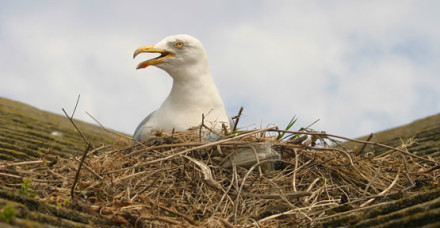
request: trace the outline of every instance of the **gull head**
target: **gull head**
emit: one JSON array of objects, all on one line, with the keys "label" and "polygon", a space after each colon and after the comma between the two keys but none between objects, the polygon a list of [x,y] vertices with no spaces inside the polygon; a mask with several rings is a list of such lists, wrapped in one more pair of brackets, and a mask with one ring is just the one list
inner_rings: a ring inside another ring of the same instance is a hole
[{"label": "gull head", "polygon": [[135,50],[133,57],[134,58],[142,53],[156,53],[161,54],[156,57],[142,62],[137,65],[137,69],[141,69],[150,66],[155,66],[162,69],[166,71],[172,71],[181,70],[189,67],[193,65],[203,64],[207,64],[207,58],[206,53],[203,46],[200,41],[193,37],[185,34],[178,34],[180,35],[175,35],[164,38],[163,40],[154,45],[147,46],[143,46]]}]

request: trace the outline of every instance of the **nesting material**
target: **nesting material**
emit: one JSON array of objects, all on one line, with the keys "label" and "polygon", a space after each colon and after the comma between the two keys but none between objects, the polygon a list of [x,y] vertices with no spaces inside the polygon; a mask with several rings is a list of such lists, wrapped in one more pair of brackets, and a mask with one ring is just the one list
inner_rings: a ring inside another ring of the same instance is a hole
[{"label": "nesting material", "polygon": [[[197,130],[166,134],[162,133],[143,144],[128,146],[129,142],[103,146],[89,151],[77,179],[73,199],[64,206],[68,207],[74,205],[90,213],[94,213],[118,221],[125,226],[148,227],[152,225],[227,227],[238,225],[242,227],[303,226],[316,226],[338,213],[351,210],[361,210],[371,205],[409,195],[421,188],[434,188],[440,184],[439,171],[435,168],[439,162],[426,157],[413,156],[406,148],[411,142],[407,142],[380,155],[369,152],[344,147],[334,135],[308,130],[297,132],[285,132],[272,128],[237,133],[213,142],[203,142]],[[0,163],[0,172],[31,179],[33,189],[38,191],[38,199],[50,202],[63,202],[70,197],[71,190],[80,161],[80,157],[68,159],[60,159],[54,164],[43,162],[28,164]],[[241,160],[237,152],[250,150],[261,156],[250,164],[247,155]],[[11,188],[19,188],[14,177],[1,178],[0,182]],[[246,160],[244,167],[233,165],[231,158],[236,161]],[[269,150],[277,154],[266,159],[262,154]],[[262,170],[265,164],[269,164],[275,168]]]}]

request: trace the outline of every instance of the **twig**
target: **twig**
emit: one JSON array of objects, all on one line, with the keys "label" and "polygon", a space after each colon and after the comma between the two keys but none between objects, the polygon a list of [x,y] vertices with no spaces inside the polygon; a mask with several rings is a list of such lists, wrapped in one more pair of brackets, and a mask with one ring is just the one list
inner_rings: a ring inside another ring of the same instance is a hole
[{"label": "twig", "polygon": [[411,184],[411,186],[409,186],[402,190],[402,192],[405,192],[410,189],[416,186],[414,182],[411,178],[409,174],[409,170],[407,165],[407,161],[404,155],[402,154],[400,154],[402,158],[405,170],[405,175]]},{"label": "twig", "polygon": [[241,106],[237,115],[237,116],[231,118],[234,119],[235,119],[234,124],[232,131],[233,132],[235,132],[237,129],[238,123],[242,114],[243,108],[243,106]]},{"label": "twig", "polygon": [[236,198],[234,208],[234,224],[237,224],[237,215],[236,213],[238,209],[238,202],[240,195],[241,192],[244,186],[244,184],[247,178],[254,169],[265,163],[270,163],[278,161],[278,159],[267,159],[269,160],[264,160],[253,165],[247,172],[243,178],[243,179],[240,186],[239,187]]},{"label": "twig", "polygon": [[36,161],[31,161],[19,162],[15,163],[7,164],[0,166],[0,168],[4,168],[14,166],[30,165],[33,164],[39,164],[45,162],[42,160],[34,160]]},{"label": "twig", "polygon": [[232,178],[230,182],[230,184],[226,190],[223,194],[220,200],[212,214],[211,217],[213,217],[216,213],[220,207],[221,204],[226,197],[227,195],[229,200],[230,199],[232,203],[233,202],[230,198],[229,195],[228,194],[232,187],[234,183],[234,179],[236,178],[236,166],[234,162],[233,165],[233,173]]},{"label": "twig", "polygon": [[[320,217],[315,218],[315,221],[325,220],[332,219],[336,217],[339,218],[342,216],[349,214],[354,214],[360,211],[364,211],[373,209],[373,208],[378,206],[377,204],[375,205],[373,205],[362,207],[357,208],[343,212],[339,213],[336,213],[331,215]],[[370,196],[366,198],[382,198],[385,196]],[[318,211],[314,213],[322,213],[322,211]],[[352,201],[351,203],[356,202],[358,201]],[[341,206],[341,205],[337,205],[337,207]],[[344,203],[346,204],[344,205],[348,204],[350,203]],[[341,204],[343,205],[345,204]]]},{"label": "twig", "polygon": [[77,98],[76,105],[75,103],[74,109],[70,118],[71,119],[73,119],[73,117],[76,111],[77,107],[79,103],[80,97],[80,93]]},{"label": "twig", "polygon": [[[29,178],[31,181],[45,183],[61,183],[64,181],[58,180],[49,180],[39,179]],[[1,176],[4,176],[12,178],[21,179],[26,178],[18,175],[16,175],[6,173],[0,173]]]},{"label": "twig", "polygon": [[37,179],[31,178],[30,180],[34,182],[45,183],[62,183],[65,181],[61,180],[51,180],[41,179]]},{"label": "twig", "polygon": [[[174,225],[183,226],[182,222],[176,221],[167,217],[157,216],[142,216],[138,218],[138,220],[141,219],[152,220],[156,220],[172,224]],[[135,227],[138,227],[137,224],[138,221],[135,222]]]},{"label": "twig", "polygon": [[[241,195],[245,197],[255,198],[262,199],[278,199],[283,198],[278,194],[259,194],[244,192],[242,192]],[[291,193],[284,193],[284,197],[288,199],[299,198],[307,196],[309,196],[313,193],[301,191],[297,191],[299,192]],[[231,192],[231,194],[236,195],[236,192]]]},{"label": "twig", "polygon": [[135,201],[133,200],[139,195],[143,193],[148,190],[151,186],[153,186],[160,177],[161,176],[157,176],[152,182],[139,192],[134,195],[131,199],[131,201]]},{"label": "twig", "polygon": [[319,177],[315,179],[309,186],[306,191],[306,192],[310,192],[313,187],[320,179],[320,177]]},{"label": "twig", "polygon": [[309,125],[305,128],[303,129],[308,129],[312,126],[319,121],[321,120],[319,119],[316,120]]},{"label": "twig", "polygon": [[84,112],[90,117],[102,128],[106,131],[108,132],[124,138],[131,140],[133,139],[132,137],[125,135],[109,129],[103,126],[99,121],[86,111]]},{"label": "twig", "polygon": [[222,123],[223,134],[226,135],[230,134],[228,133],[228,129],[226,125],[224,124],[226,123]]},{"label": "twig", "polygon": [[220,184],[216,181],[214,179],[212,176],[212,174],[211,170],[207,165],[200,161],[191,157],[184,155],[183,156],[183,157],[189,160],[197,165],[202,171],[204,178],[204,180],[208,185],[217,189],[221,189],[224,193],[225,191]]},{"label": "twig", "polygon": [[90,145],[89,143],[83,155],[79,164],[76,172],[74,181],[72,185],[70,196],[71,196],[71,199],[74,199],[74,190],[76,186],[77,182],[78,181],[81,168],[85,160],[86,156],[88,152],[91,147],[91,143]]},{"label": "twig", "polygon": [[336,203],[329,203],[325,204],[313,205],[301,208],[297,208],[284,212],[277,214],[271,215],[262,219],[259,220],[258,223],[259,224],[265,221],[279,217],[285,215],[295,214],[302,211],[310,210],[316,207],[326,207],[330,205],[334,205]]},{"label": "twig", "polygon": [[88,140],[77,126],[74,122],[72,117],[69,117],[67,113],[63,107],[62,110],[66,116],[70,121],[73,125],[77,131],[81,136],[83,139],[87,144],[89,146],[93,149],[94,149],[94,147]]},{"label": "twig", "polygon": [[381,170],[381,166],[380,165],[377,169],[376,173],[375,174],[368,184],[364,190],[364,194],[363,195],[365,196],[369,188],[378,176]]},{"label": "twig", "polygon": [[[92,169],[86,165],[84,164],[82,165],[90,172],[98,178],[98,179],[103,180],[104,178],[98,174]],[[78,163],[82,162],[77,158],[76,157],[74,158]]]},{"label": "twig", "polygon": [[[199,131],[200,137],[200,142],[201,140],[201,135],[202,131],[201,133],[203,127],[210,131],[211,133],[216,134],[217,134],[216,132],[207,126],[206,125],[204,122],[205,116],[203,112],[202,114],[202,120]],[[209,116],[209,113],[208,114]]]},{"label": "twig", "polygon": [[222,218],[219,218],[219,221],[224,225],[229,228],[234,228],[235,226],[226,220]]},{"label": "twig", "polygon": [[[277,184],[276,184],[268,178],[264,178],[267,182],[275,188],[279,194],[279,198],[280,198],[285,202],[291,207],[294,208],[298,208],[292,204],[288,199],[285,194]],[[310,218],[306,215],[306,218],[307,216],[310,220]]]},{"label": "twig", "polygon": [[[260,162],[256,149],[252,146],[250,146],[250,147],[253,152],[256,159],[257,164],[258,163]],[[263,176],[261,166],[258,166],[259,176],[261,178]]]},{"label": "twig", "polygon": [[84,153],[83,154],[81,161],[78,166],[74,181],[71,190],[71,199],[74,199],[74,190],[76,186],[79,176],[80,171],[83,164],[86,156],[89,150],[94,148],[93,144],[88,140],[77,126],[73,120],[73,117],[76,110],[77,106],[79,102],[80,97],[79,95],[75,106],[75,107],[71,116],[68,115],[64,108],[62,108],[62,110],[66,116],[70,121],[86,143],[87,143],[87,147]]},{"label": "twig", "polygon": [[202,119],[199,129],[199,142],[202,142],[202,129],[204,125],[204,121],[205,117],[204,113],[202,113]]},{"label": "twig", "polygon": [[[367,144],[365,142],[362,147],[359,151],[359,152],[354,155],[357,156],[361,155],[365,148]],[[373,133],[371,133],[367,139],[366,141],[370,141],[373,136]]]},{"label": "twig", "polygon": [[143,174],[148,173],[150,173],[142,178],[146,178],[149,177],[155,174],[160,171],[162,171],[165,169],[161,169],[159,170],[154,171],[148,170],[144,171],[135,173],[130,175],[124,176],[120,178],[113,180],[114,183],[117,183],[123,180],[137,176]]},{"label": "twig", "polygon": [[22,179],[24,177],[20,176],[6,173],[0,173],[1,176],[4,176],[18,179]]},{"label": "twig", "polygon": [[[400,170],[399,170],[395,178],[388,188],[387,188],[377,195],[381,196],[385,195],[397,182],[399,178],[400,172]],[[377,198],[373,198],[364,203],[359,206],[360,208],[364,207],[368,205],[376,199]]]},{"label": "twig", "polygon": [[150,203],[164,210],[179,216],[181,217],[188,222],[193,225],[195,224],[195,221],[187,215],[184,214],[172,209],[160,204],[161,203],[154,202],[152,199],[148,198],[147,198]]},{"label": "twig", "polygon": [[[233,167],[233,174],[235,182],[234,185],[235,183],[235,189],[238,189],[239,185],[238,175],[237,171],[236,167],[237,168],[235,163],[231,160]],[[239,202],[236,202],[236,199],[233,203],[234,208],[233,211],[233,217],[234,215],[233,220],[235,225],[236,222],[237,212],[238,207],[234,206]],[[237,192],[237,197],[239,196]]]},{"label": "twig", "polygon": [[60,174],[55,172],[50,169],[47,169],[47,171],[56,176],[65,180],[69,179],[68,178]]},{"label": "twig", "polygon": [[438,169],[440,169],[440,165],[435,165],[437,166],[434,166],[424,171],[418,172],[416,172],[417,174],[422,173],[428,173]]},{"label": "twig", "polygon": [[[389,150],[380,154],[374,155],[368,159],[377,158],[375,159],[383,157],[384,158],[389,155],[393,153],[395,151],[391,150]],[[414,142],[411,137],[408,142],[408,144],[404,143],[401,139],[402,143],[398,148],[403,150],[406,151],[407,151],[407,146],[411,146]],[[404,165],[406,165],[406,159],[403,155],[403,153],[399,153],[403,159]],[[414,163],[418,163],[416,161],[415,162],[411,156],[409,157]],[[430,158],[429,155],[428,158]]]},{"label": "twig", "polygon": [[298,154],[296,148],[293,148],[293,149],[295,156],[295,166],[293,172],[292,180],[292,184],[294,192],[297,192],[296,185],[296,177],[298,166]]}]

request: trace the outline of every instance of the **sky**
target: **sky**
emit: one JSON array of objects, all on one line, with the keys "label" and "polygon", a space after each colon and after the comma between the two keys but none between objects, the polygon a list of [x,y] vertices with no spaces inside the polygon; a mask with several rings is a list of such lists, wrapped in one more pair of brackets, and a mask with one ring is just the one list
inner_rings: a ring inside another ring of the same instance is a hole
[{"label": "sky", "polygon": [[132,59],[133,51],[140,46],[155,44],[168,35],[184,33],[198,38],[203,44],[208,54],[211,71],[229,114],[235,116],[242,105],[245,109],[239,125],[244,130],[276,125],[283,129],[295,115],[298,120],[291,130],[297,130],[319,120],[312,129],[349,137],[356,137],[398,126],[421,118],[440,113],[440,52],[440,1],[392,0],[350,1],[300,0],[276,1],[271,0],[217,1],[28,1],[0,1],[0,96],[26,103],[41,109],[61,114],[64,107],[71,114],[79,94],[81,96],[75,117],[88,122],[94,122],[85,112],[89,113],[107,128],[131,134],[142,119],[152,111],[158,108],[170,91],[172,80],[164,71],[154,67],[138,70],[134,69],[143,58]]}]

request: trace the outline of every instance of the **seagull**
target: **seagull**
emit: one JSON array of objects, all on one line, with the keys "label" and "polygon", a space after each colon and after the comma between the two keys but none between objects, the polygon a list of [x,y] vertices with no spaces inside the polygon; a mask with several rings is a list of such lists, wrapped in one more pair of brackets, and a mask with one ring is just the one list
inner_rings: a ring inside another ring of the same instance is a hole
[{"label": "seagull", "polygon": [[203,124],[213,130],[217,130],[221,129],[223,124],[232,129],[232,120],[226,113],[223,102],[211,74],[206,52],[201,42],[192,36],[184,34],[180,34],[167,37],[153,46],[143,46],[135,50],[133,58],[142,53],[156,53],[160,54],[158,57],[144,61],[138,64],[136,69],[141,69],[151,66],[155,66],[167,72],[173,78],[173,83],[172,88],[168,96],[159,108],[151,113],[139,124],[134,133],[132,144],[143,141],[151,137],[158,131],[170,132],[174,130],[179,131],[185,130],[202,124],[202,114],[204,115]]}]

